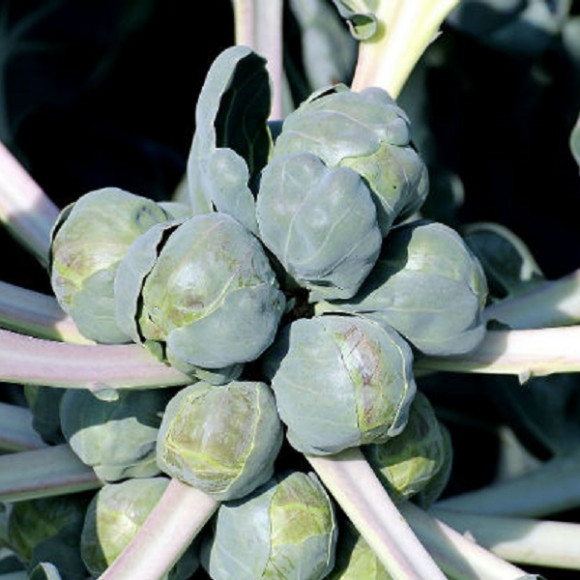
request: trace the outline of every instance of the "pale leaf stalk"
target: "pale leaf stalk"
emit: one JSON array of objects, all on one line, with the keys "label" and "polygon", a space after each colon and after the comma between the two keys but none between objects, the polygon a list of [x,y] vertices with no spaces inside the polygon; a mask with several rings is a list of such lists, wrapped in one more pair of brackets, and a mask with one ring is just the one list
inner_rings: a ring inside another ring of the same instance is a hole
[{"label": "pale leaf stalk", "polygon": [[0,281],[0,326],[7,329],[45,339],[63,341],[81,344],[91,344],[94,342],[81,335],[74,322],[60,307],[55,297]]},{"label": "pale leaf stalk", "polygon": [[580,270],[576,270],[558,279],[544,282],[525,292],[496,302],[485,309],[484,314],[486,320],[497,320],[508,325],[513,329],[552,327],[576,324],[580,322]]},{"label": "pale leaf stalk", "polygon": [[519,330],[491,330],[487,332],[482,344],[472,351],[464,355],[444,357],[421,357],[416,359],[415,366],[418,371],[470,372],[492,374],[509,374],[518,376],[522,383],[534,376],[541,376],[558,373],[580,372],[580,324],[566,327]]},{"label": "pale leaf stalk", "polygon": [[234,35],[236,44],[250,47],[258,54],[267,60],[267,69],[271,79],[273,90],[270,118],[275,120],[283,118],[283,86],[284,82],[283,63],[283,0],[232,0],[234,17]]},{"label": "pale leaf stalk", "polygon": [[580,452],[565,456],[555,457],[533,470],[515,478],[494,483],[479,489],[439,500],[434,507],[441,509],[459,511],[474,514],[531,517],[543,517],[580,507]]},{"label": "pale leaf stalk", "polygon": [[91,467],[87,466],[77,457],[69,446],[64,444],[15,453],[0,455],[0,502],[9,502],[62,495],[99,488],[102,484]]},{"label": "pale leaf stalk", "polygon": [[432,580],[445,579],[444,575],[425,548],[417,538],[383,487],[359,449],[352,448],[331,456],[316,456],[306,455],[307,459],[325,486],[379,558],[394,580],[409,580],[419,578],[428,578]]},{"label": "pale leaf stalk", "polygon": [[0,143],[0,219],[12,235],[45,266],[48,264],[51,231],[59,213],[59,208],[55,205],[21,165],[4,144]]},{"label": "pale leaf stalk", "polygon": [[460,0],[381,0],[375,12],[378,22],[378,29],[375,35],[369,39],[360,41],[358,58],[353,77],[351,88],[357,91],[373,86],[382,87],[396,100],[416,64],[430,43],[436,38],[441,24],[454,7],[458,4]]},{"label": "pale leaf stalk", "polygon": [[65,343],[35,338],[0,329],[0,382],[67,388],[85,388],[96,392],[134,388],[140,389],[189,385],[193,379],[154,358],[145,348],[136,344],[112,345],[86,345]]},{"label": "pale leaf stalk", "polygon": [[0,580],[29,580],[29,576],[28,572],[24,571],[16,571],[11,573],[1,574],[0,576]]},{"label": "pale leaf stalk", "polygon": [[169,483],[160,499],[136,534],[119,556],[99,578],[103,580],[157,580],[167,574],[216,511],[219,505],[217,501],[207,494],[174,478]]},{"label": "pale leaf stalk", "polygon": [[524,570],[494,554],[482,546],[477,544],[446,524],[415,505],[409,501],[400,503],[399,509],[421,541],[427,548],[447,575],[455,580],[521,580],[529,577]]},{"label": "pale leaf stalk", "polygon": [[520,564],[556,568],[580,570],[580,524],[574,523],[515,517],[480,515],[433,508],[429,513],[460,533],[469,537],[501,558],[511,562],[516,562]]},{"label": "pale leaf stalk", "polygon": [[28,408],[0,402],[0,449],[4,451],[20,451],[43,448],[47,445],[33,427],[33,416],[31,412]]}]

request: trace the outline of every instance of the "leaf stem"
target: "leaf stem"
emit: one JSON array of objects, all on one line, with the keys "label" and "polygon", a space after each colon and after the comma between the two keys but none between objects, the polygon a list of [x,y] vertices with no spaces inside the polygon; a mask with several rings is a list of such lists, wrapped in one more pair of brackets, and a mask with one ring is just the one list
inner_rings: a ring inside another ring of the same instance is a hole
[{"label": "leaf stem", "polygon": [[306,457],[324,484],[380,559],[393,579],[398,580],[407,580],[419,578],[427,578],[431,580],[444,579],[445,577],[425,548],[419,541],[386,492],[359,449],[353,448],[332,456],[323,457],[311,456]]},{"label": "leaf stem", "polygon": [[32,425],[33,419],[32,414],[28,408],[0,402],[0,449],[7,451],[19,451],[42,448],[48,446],[34,429]]},{"label": "leaf stem", "polygon": [[519,376],[521,383],[534,376],[540,376],[555,373],[580,372],[580,351],[577,346],[580,342],[580,325],[566,327],[503,331],[488,331],[486,337],[481,345],[471,352],[461,356],[416,358],[415,366],[419,370],[433,370],[456,372],[472,372],[494,374],[510,374]]},{"label": "leaf stem", "polygon": [[54,297],[0,281],[0,325],[5,328],[45,339],[63,341],[81,344],[93,344],[90,340],[82,336],[72,319],[62,310]]},{"label": "leaf stem", "polygon": [[433,508],[430,513],[434,516],[462,534],[467,534],[478,543],[504,559],[522,564],[580,570],[580,524],[554,521],[545,521],[529,518],[482,515]]},{"label": "leaf stem", "polygon": [[153,388],[185,385],[191,383],[191,378],[175,369],[160,362],[139,345],[85,345],[64,343],[35,338],[0,329],[0,381],[66,388],[86,388],[96,391],[123,388]]},{"label": "leaf stem", "polygon": [[100,576],[100,580],[157,580],[164,577],[195,538],[219,506],[218,502],[207,494],[176,479],[172,479],[159,501],[137,533],[112,565]]},{"label": "leaf stem", "polygon": [[48,197],[34,180],[30,176],[5,145],[0,142],[0,218],[12,235],[39,260],[45,267],[48,263],[51,230],[59,214],[59,209]]},{"label": "leaf stem", "polygon": [[92,469],[83,463],[66,444],[15,453],[0,455],[0,502],[10,502],[36,498],[60,495],[98,488],[102,484]]}]

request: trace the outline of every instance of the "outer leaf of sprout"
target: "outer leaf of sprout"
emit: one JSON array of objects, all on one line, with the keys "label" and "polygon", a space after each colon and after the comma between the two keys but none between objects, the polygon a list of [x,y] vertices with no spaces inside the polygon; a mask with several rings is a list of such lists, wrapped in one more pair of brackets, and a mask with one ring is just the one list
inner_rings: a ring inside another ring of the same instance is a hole
[{"label": "outer leaf of sprout", "polygon": [[162,471],[222,501],[243,497],[268,480],[273,475],[273,465],[281,446],[283,438],[282,424],[277,414],[273,395],[267,385],[260,382],[236,381],[217,387],[201,381],[178,392],[167,405],[158,435],[157,460]]},{"label": "outer leaf of sprout", "polygon": [[157,260],[143,284],[141,313],[139,319],[139,330],[144,339],[165,343],[168,358],[208,369],[218,369],[256,359],[272,343],[285,307],[285,298],[279,287],[268,258],[259,241],[238,222],[226,214],[212,213],[194,216],[184,222],[170,234],[160,251]]},{"label": "outer leaf of sprout", "polygon": [[88,502],[87,496],[83,494],[68,495],[33,499],[15,502],[11,508],[7,526],[7,542],[10,548],[26,563],[30,562],[34,548],[42,542],[56,535],[65,528],[74,528],[77,524],[80,528]]},{"label": "outer leaf of sprout", "polygon": [[103,481],[115,481],[129,477],[149,477],[160,473],[156,463],[156,453],[155,446],[162,413],[171,395],[165,388],[140,391],[118,391],[118,399],[111,401],[99,400],[88,390],[68,390],[62,398],[60,410],[61,426],[65,438],[76,455],[87,465],[92,466],[98,477]]},{"label": "outer leaf of sprout", "polygon": [[336,563],[331,573],[327,576],[327,580],[377,580],[391,580],[391,577],[376,554],[348,518],[343,518],[339,523],[339,532],[336,550]]},{"label": "outer leaf of sprout", "polygon": [[388,327],[354,316],[327,315],[310,319],[298,319],[283,328],[275,344],[263,359],[264,371],[271,381],[281,419],[288,426],[287,439],[297,450],[313,455],[331,454],[358,445],[382,441],[399,434],[406,424],[409,407],[416,391],[412,370],[413,357],[410,347],[397,333]]},{"label": "outer leaf of sprout", "polygon": [[30,573],[29,580],[62,580],[62,577],[59,572],[56,566],[49,562],[41,562],[32,569]]},{"label": "outer leaf of sprout", "polygon": [[[164,476],[140,479],[131,479],[117,483],[107,484],[101,488],[93,498],[87,510],[81,535],[81,555],[88,569],[94,577],[100,576],[121,553],[133,538],[161,497],[169,482]],[[170,580],[184,580],[190,577],[199,566],[197,543],[194,543],[181,557],[166,578]]]},{"label": "outer leaf of sprout", "polygon": [[[315,475],[298,472],[278,475],[245,498],[221,505],[214,520],[212,530],[202,545],[201,558],[202,564],[214,580],[224,580],[232,578],[239,580],[252,580],[256,578],[284,578],[288,580],[318,580],[327,576],[334,564],[337,528],[333,504],[324,488]],[[244,537],[244,552],[240,556],[239,537]]]},{"label": "outer leaf of sprout", "polygon": [[73,319],[83,335],[98,342],[108,343],[127,342],[129,337],[117,326],[114,307],[113,282],[117,266],[133,241],[153,225],[168,219],[167,214],[152,200],[115,188],[104,188],[87,193],[62,211],[53,230],[51,250],[51,284],[60,305]]},{"label": "outer leaf of sprout", "polygon": [[66,390],[52,387],[45,387],[34,385],[24,385],[23,391],[28,407],[32,413],[33,419],[32,425],[34,429],[41,437],[46,442],[50,444],[59,444],[64,442],[64,437],[61,431],[59,412],[61,400]]},{"label": "outer leaf of sprout", "polygon": [[373,194],[382,235],[386,235],[393,223],[406,219],[416,212],[424,202],[428,192],[428,176],[425,164],[410,145],[410,123],[406,114],[385,91],[377,87],[372,87],[359,92],[352,91],[342,84],[314,94],[285,119],[282,130],[275,143],[274,156],[299,152],[310,152],[320,157],[325,164],[331,167],[343,166],[352,168],[365,179]]},{"label": "outer leaf of sprout", "polygon": [[373,444],[362,447],[363,452],[380,479],[394,499],[408,499],[419,495],[421,506],[428,507],[427,503],[435,501],[442,489],[446,485],[452,460],[449,440],[443,430],[427,397],[418,391],[410,408],[409,418],[405,429],[397,436],[381,444]]},{"label": "outer leaf of sprout", "polygon": [[443,224],[426,220],[416,220],[396,227],[388,235],[376,264],[356,295],[348,301],[334,301],[327,309],[363,314],[391,325],[422,353],[436,356],[462,354],[471,351],[483,340],[485,333],[485,322],[482,314],[487,297],[487,282],[480,264],[456,231]]}]

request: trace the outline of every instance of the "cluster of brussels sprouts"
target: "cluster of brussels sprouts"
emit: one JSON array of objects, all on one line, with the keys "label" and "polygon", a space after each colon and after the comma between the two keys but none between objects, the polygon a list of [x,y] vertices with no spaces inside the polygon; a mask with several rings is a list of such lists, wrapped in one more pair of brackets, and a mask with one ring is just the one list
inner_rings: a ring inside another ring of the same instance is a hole
[{"label": "cluster of brussels sprouts", "polygon": [[[79,551],[89,573],[100,575],[134,534],[172,477],[203,490],[222,502],[214,520],[169,577],[188,578],[199,565],[213,578],[350,578],[356,575],[344,560],[344,553],[365,553],[364,562],[378,570],[372,577],[387,577],[355,531],[339,524],[341,515],[315,475],[281,462],[284,450],[322,456],[360,445],[394,499],[414,497],[421,505],[431,505],[447,482],[451,459],[450,439],[425,396],[418,391],[412,371],[415,357],[456,355],[474,349],[485,335],[482,312],[488,292],[482,267],[457,232],[445,225],[420,218],[419,212],[428,192],[427,168],[411,144],[409,119],[384,90],[373,88],[355,92],[340,84],[314,94],[277,126],[269,122],[269,81],[263,58],[243,46],[226,49],[211,66],[196,109],[196,128],[188,164],[188,196],[167,204],[113,187],[91,191],[63,210],[53,232],[50,269],[54,295],[84,335],[99,343],[138,343],[165,363],[192,377],[188,387],[125,392],[101,401],[92,392],[58,392],[59,422],[42,426],[52,442],[64,440],[104,483],[86,510]],[[248,555],[240,562],[236,542],[242,534],[250,544]],[[340,563],[335,559],[338,542],[344,542]],[[42,389],[28,392],[33,401],[44,395]]]}]

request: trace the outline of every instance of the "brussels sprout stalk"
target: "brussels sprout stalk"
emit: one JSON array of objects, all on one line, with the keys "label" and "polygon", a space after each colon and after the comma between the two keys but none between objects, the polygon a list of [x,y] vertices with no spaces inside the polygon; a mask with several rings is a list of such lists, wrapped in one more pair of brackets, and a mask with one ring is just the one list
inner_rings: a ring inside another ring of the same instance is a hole
[{"label": "brussels sprout stalk", "polygon": [[191,378],[160,362],[139,345],[85,345],[62,343],[35,338],[0,329],[0,381],[66,388],[85,388],[95,391],[109,391],[119,388],[152,388],[184,385],[191,382]]},{"label": "brussels sprout stalk", "polygon": [[76,456],[68,445],[57,445],[17,453],[0,455],[0,500],[5,502],[61,495],[99,488],[102,484],[95,474],[92,468],[87,466]]},{"label": "brussels sprout stalk", "polygon": [[4,223],[11,234],[45,266],[48,264],[51,229],[58,216],[59,210],[25,170],[4,144],[0,143],[0,221]]},{"label": "brussels sprout stalk", "polygon": [[567,327],[545,328],[507,331],[501,330],[489,330],[481,344],[471,352],[460,356],[417,358],[415,364],[417,370],[436,370],[454,372],[473,372],[491,374],[506,374],[517,375],[522,384],[533,376],[549,375],[553,373],[580,372],[580,358],[577,346],[580,340],[580,324]]},{"label": "brussels sprout stalk", "polygon": [[435,508],[466,512],[473,514],[534,517],[539,517],[580,507],[580,452],[553,458],[531,472],[475,490],[436,501]]},{"label": "brussels sprout stalk", "polygon": [[4,403],[0,403],[0,450],[15,451],[21,451],[46,447],[46,445],[42,439],[32,426],[33,416],[29,409],[19,406]]},{"label": "brussels sprout stalk", "polygon": [[560,278],[541,283],[528,290],[516,295],[498,301],[488,306],[484,312],[484,317],[488,320],[495,320],[508,325],[513,329],[517,329],[564,326],[580,322],[580,268]]},{"label": "brussels sprout stalk", "polygon": [[267,67],[273,86],[271,119],[281,119],[283,115],[283,70],[282,47],[282,22],[283,4],[282,0],[232,0],[234,17],[234,34],[236,44],[249,46],[256,52],[267,58]]},{"label": "brussels sprout stalk", "polygon": [[157,580],[169,571],[218,508],[219,502],[203,492],[176,479],[171,479],[161,498],[142,526],[120,555],[100,578],[102,580],[130,580],[137,578],[144,580]]},{"label": "brussels sprout stalk", "polygon": [[522,564],[580,570],[580,524],[555,521],[543,521],[531,518],[522,518],[501,516],[479,515],[440,509],[433,509],[431,514],[462,534],[468,534],[479,544],[505,560]]},{"label": "brussels sprout stalk", "polygon": [[[366,461],[359,448],[350,448],[332,456],[324,457],[307,455],[307,459],[335,499],[358,529],[361,534],[375,551],[388,571],[395,580],[416,578],[445,579],[444,575],[402,517]],[[379,519],[376,514],[382,514]]]},{"label": "brussels sprout stalk", "polygon": [[63,311],[54,297],[4,282],[0,282],[0,323],[2,327],[41,338],[84,344],[88,344],[93,342],[80,334],[73,320]]},{"label": "brussels sprout stalk", "polygon": [[436,37],[440,26],[450,11],[458,4],[460,0],[381,0],[374,11],[377,22],[376,32],[369,38],[361,39],[357,64],[352,83],[352,89],[357,91],[370,86],[378,86],[384,88],[393,98],[397,98],[417,62],[428,46]]}]

